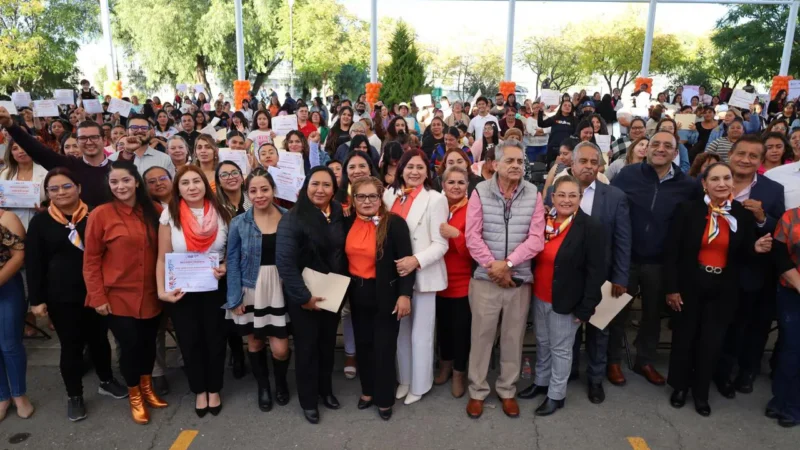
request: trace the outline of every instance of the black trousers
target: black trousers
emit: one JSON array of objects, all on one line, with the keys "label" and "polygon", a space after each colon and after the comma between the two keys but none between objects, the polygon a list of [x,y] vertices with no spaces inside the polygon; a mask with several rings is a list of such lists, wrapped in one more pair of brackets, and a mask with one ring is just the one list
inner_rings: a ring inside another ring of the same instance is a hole
[{"label": "black trousers", "polygon": [[108,326],[120,344],[120,370],[128,387],[138,387],[141,375],[151,375],[156,355],[156,337],[161,319],[160,315],[149,319],[140,319],[123,316],[107,315]]},{"label": "black trousers", "polygon": [[337,330],[340,314],[323,310],[317,311],[309,311],[296,304],[290,303],[288,309],[293,328],[296,376],[299,400],[302,408],[308,410],[317,408],[319,395],[332,395],[332,377]]},{"label": "black trousers", "polygon": [[672,345],[669,364],[668,384],[678,391],[691,388],[694,400],[707,401],[711,382],[725,335],[734,313],[736,293],[724,288],[720,278],[724,276],[707,274],[698,268],[696,277],[692,284],[692,292],[681,293],[683,303],[681,312],[675,314],[674,319]]},{"label": "black trousers", "polygon": [[49,316],[55,328],[60,341],[60,371],[69,397],[82,396],[83,392],[82,378],[84,370],[83,357],[83,349],[88,346],[90,356],[96,372],[101,382],[109,381],[112,377],[111,360],[111,350],[108,338],[108,326],[106,317],[97,314],[93,309],[87,308],[81,303],[49,303],[47,307]]},{"label": "black trousers", "polygon": [[610,330],[608,326],[604,331],[599,329],[590,323],[587,323],[583,326],[579,326],[576,332],[575,341],[573,345],[572,362],[571,372],[576,374],[579,370],[580,362],[580,351],[581,343],[585,334],[585,347],[588,358],[587,371],[587,376],[590,383],[597,384],[601,384],[605,377],[608,360],[608,351]]},{"label": "black trousers", "polygon": [[760,372],[761,362],[773,320],[776,316],[776,296],[775,281],[771,279],[764,284],[770,286],[754,292],[740,290],[737,312],[734,321],[728,328],[721,355],[718,364],[716,376],[723,380],[730,379],[737,363],[739,368],[738,377],[753,377]]},{"label": "black trousers", "polygon": [[169,311],[183,358],[190,389],[195,394],[206,392],[217,393],[222,390],[225,362],[226,346],[229,328],[225,320],[225,312],[222,306],[225,302],[225,295],[220,291],[187,293],[179,302],[169,305]]},{"label": "black trousers", "polygon": [[381,408],[388,408],[393,406],[395,401],[396,375],[396,360],[397,338],[399,330],[399,323],[397,316],[388,311],[380,311],[377,304],[376,285],[376,280],[364,280],[354,277],[354,282],[350,290],[350,302],[356,348],[358,369],[363,395],[372,397],[375,404]]},{"label": "black trousers", "polygon": [[456,298],[448,298],[436,296],[436,318],[437,340],[439,344],[440,361],[453,361],[453,369],[460,372],[466,372],[468,364],[471,342],[471,327],[472,317],[468,297]]}]

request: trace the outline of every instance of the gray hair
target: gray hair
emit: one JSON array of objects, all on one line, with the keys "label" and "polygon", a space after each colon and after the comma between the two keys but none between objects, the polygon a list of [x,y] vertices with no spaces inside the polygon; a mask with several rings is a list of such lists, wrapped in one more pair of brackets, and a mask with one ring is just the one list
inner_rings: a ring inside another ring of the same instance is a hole
[{"label": "gray hair", "polygon": [[602,151],[597,145],[591,142],[585,141],[587,142],[582,142],[575,146],[573,153],[573,163],[577,163],[579,159],[579,149],[587,147],[591,148],[597,152],[599,162],[599,166],[602,167],[606,164],[603,156]]},{"label": "gray hair", "polygon": [[462,167],[453,165],[447,168],[444,172],[442,176],[443,182],[446,182],[453,173],[458,173],[464,176],[465,180],[469,181],[469,175],[466,169]]},{"label": "gray hair", "polygon": [[177,135],[174,135],[167,139],[167,148],[169,147],[169,143],[172,141],[177,140],[181,141],[184,145],[188,154],[189,154],[191,150],[186,140],[181,136]]},{"label": "gray hair", "polygon": [[504,152],[507,147],[514,147],[520,149],[525,155],[525,148],[522,143],[518,140],[514,138],[511,138],[504,141],[500,144],[495,147],[495,161],[501,161],[504,155]]}]

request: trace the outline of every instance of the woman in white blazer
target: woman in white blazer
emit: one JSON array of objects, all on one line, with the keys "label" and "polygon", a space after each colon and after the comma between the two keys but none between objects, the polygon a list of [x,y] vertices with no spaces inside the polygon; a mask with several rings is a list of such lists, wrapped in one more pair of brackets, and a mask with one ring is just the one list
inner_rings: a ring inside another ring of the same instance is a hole
[{"label": "woman in white blazer", "polygon": [[404,153],[398,163],[396,182],[384,193],[383,200],[388,210],[406,219],[412,239],[413,255],[397,261],[398,272],[401,276],[413,270],[417,271],[410,315],[401,320],[397,344],[397,354],[400,386],[397,391],[396,399],[405,398],[405,405],[414,403],[432,388],[433,380],[434,331],[435,325],[435,294],[447,287],[447,274],[443,257],[448,248],[448,242],[440,233],[440,225],[447,222],[449,213],[448,202],[442,194],[431,189],[428,157],[421,151],[415,150]]}]

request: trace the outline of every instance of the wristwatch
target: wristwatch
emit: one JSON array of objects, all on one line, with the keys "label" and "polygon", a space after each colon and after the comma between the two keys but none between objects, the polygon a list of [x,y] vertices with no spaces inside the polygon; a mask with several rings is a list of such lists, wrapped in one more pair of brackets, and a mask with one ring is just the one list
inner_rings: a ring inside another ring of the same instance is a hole
[{"label": "wristwatch", "polygon": [[513,264],[510,260],[506,259],[505,260],[505,261],[509,269],[513,268]]}]

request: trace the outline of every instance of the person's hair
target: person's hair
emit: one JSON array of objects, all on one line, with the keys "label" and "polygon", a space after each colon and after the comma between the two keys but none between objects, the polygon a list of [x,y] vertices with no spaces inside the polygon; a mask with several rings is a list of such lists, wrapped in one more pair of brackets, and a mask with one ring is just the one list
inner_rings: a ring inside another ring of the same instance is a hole
[{"label": "person's hair", "polygon": [[[12,154],[14,145],[18,146],[22,151],[26,151],[22,146],[15,142],[11,136],[8,136],[5,143],[6,145],[6,149],[4,157],[5,167],[3,170],[8,172],[5,175],[5,179],[9,180],[17,174],[19,166],[17,162],[14,158]],[[63,154],[63,147],[62,152]]]},{"label": "person's hair", "polygon": [[609,135],[608,127],[607,123],[603,117],[598,113],[594,113],[587,117],[591,121],[592,119],[597,118],[600,124],[600,130],[594,134],[605,135]]},{"label": "person's hair", "polygon": [[325,116],[320,112],[322,111],[311,111],[309,114],[309,122],[313,122],[313,117],[315,113],[319,118],[319,126],[322,127],[327,127]]},{"label": "person's hair", "polygon": [[367,147],[367,153],[369,153],[371,146],[367,137],[363,135],[355,135],[350,141],[349,148],[350,152],[358,148],[362,143],[366,143]]},{"label": "person's hair", "polygon": [[484,124],[484,127],[488,125],[492,127],[492,135],[491,142],[487,142],[483,135],[483,128],[480,132],[480,135],[482,143],[482,150],[485,154],[488,144],[494,144],[495,148],[499,145],[499,129],[497,125],[494,121],[489,121]]},{"label": "person's hair", "polygon": [[[554,117],[560,118],[569,117],[576,117],[576,113],[575,111],[576,107],[571,103],[571,100],[562,100]],[[566,103],[570,103],[570,105],[572,105],[572,108],[568,114],[564,114],[563,109],[563,105]]]},{"label": "person's hair", "polygon": [[367,126],[359,121],[358,122],[354,122],[351,126],[348,131],[348,134],[359,131],[365,133],[367,132]]},{"label": "person's hair", "polygon": [[[289,145],[289,139],[293,136],[298,137],[301,142],[302,146],[302,154],[305,161],[309,158],[310,147],[305,135],[301,132],[297,130],[292,130],[286,134],[283,144],[283,150],[289,151],[288,143]],[[328,138],[330,140],[330,134]]]},{"label": "person's hair", "polygon": [[[202,141],[203,142],[210,144],[214,152],[214,158],[213,162],[215,167],[219,160],[219,150],[216,142],[214,138],[208,135],[200,134],[195,140],[194,145],[195,149],[193,149],[194,155],[196,155],[197,144]],[[194,166],[200,167],[201,163],[199,159],[195,156],[195,158],[193,162]]]},{"label": "person's hair", "polygon": [[407,130],[405,134],[408,134],[408,129],[409,129],[408,125],[405,120],[402,116],[397,115],[389,121],[389,123],[386,129],[387,134],[389,139],[396,139],[398,136],[395,125],[397,121],[403,121],[406,126],[406,130]]},{"label": "person's hair", "polygon": [[[337,148],[337,141],[342,134],[349,134],[350,128],[356,123],[352,121],[347,131],[342,130],[341,125],[341,117],[345,111],[349,111],[352,118],[356,116],[352,108],[348,106],[344,106],[339,108],[337,121],[331,126],[325,145],[325,149],[330,155],[334,155]],[[288,141],[288,134],[287,139]]]},{"label": "person's hair", "polygon": [[782,95],[786,94],[788,92],[784,89],[780,89],[777,93],[772,99],[772,101],[777,101],[781,99]]},{"label": "person's hair", "polygon": [[633,127],[634,122],[638,122],[637,121],[641,122],[642,126],[646,128],[646,121],[640,117],[636,117],[630,120],[630,127],[629,129]]},{"label": "person's hair", "polygon": [[487,97],[483,96],[481,96],[477,98],[475,102],[475,106],[477,106],[478,103],[483,102],[488,106],[490,103]]},{"label": "person's hair", "polygon": [[161,170],[165,172],[171,181],[173,179],[172,175],[168,170],[163,167],[159,166],[152,166],[143,172],[142,176],[143,180],[146,180],[147,174],[152,171],[155,170]]},{"label": "person's hair", "polygon": [[78,130],[90,128],[96,128],[101,135],[102,135],[102,129],[101,125],[91,120],[85,120],[77,124],[75,131],[76,136],[78,131]]},{"label": "person's hair", "polygon": [[573,152],[573,163],[577,163],[579,158],[578,150],[585,147],[589,147],[596,151],[598,158],[600,168],[601,167],[605,166],[605,162],[602,151],[595,143],[589,142],[580,142],[575,148]]},{"label": "person's hair", "polygon": [[298,199],[291,211],[298,216],[300,226],[304,229],[309,239],[313,240],[318,246],[323,247],[319,250],[325,250],[320,254],[326,254],[331,244],[327,239],[323,239],[324,233],[320,233],[320,226],[325,222],[320,211],[313,203],[308,196],[308,188],[313,175],[319,172],[325,172],[330,176],[333,192],[331,203],[334,203],[338,188],[335,175],[331,169],[325,166],[315,166],[309,172],[298,194]]},{"label": "person's hair", "polygon": [[136,184],[138,185],[135,189],[135,203],[134,210],[136,206],[142,207],[142,215],[141,220],[147,229],[147,239],[150,244],[157,242],[157,232],[160,215],[157,210],[146,188],[144,181],[137,168],[131,161],[121,160],[111,161],[111,169],[106,176],[106,185],[108,194],[110,198],[115,198],[109,184],[109,180],[111,171],[119,169],[128,172],[134,179]]},{"label": "person's hair", "polygon": [[371,118],[364,116],[359,119],[359,123],[362,123],[365,127],[367,132],[368,131],[374,131],[374,124]]},{"label": "person's hair", "polygon": [[710,158],[716,161],[721,161],[720,155],[716,153],[706,152],[702,152],[696,156],[689,170],[688,175],[692,177],[697,177],[700,175],[702,167]]},{"label": "person's hair", "polygon": [[635,147],[642,141],[647,141],[649,144],[649,138],[645,136],[632,142],[627,148],[625,158],[625,166],[633,163],[632,161]]},{"label": "person's hair", "polygon": [[423,151],[415,149],[405,152],[398,162],[395,179],[391,187],[397,191],[401,189],[405,186],[405,182],[403,179],[403,173],[410,160],[415,157],[419,157],[421,158],[426,169],[426,176],[423,185],[426,190],[431,189],[431,176],[429,168],[430,164],[428,157]]},{"label": "person's hair", "polygon": [[[181,230],[180,213],[180,202],[182,199],[180,196],[180,180],[189,172],[193,172],[199,174],[204,185],[205,190],[204,197],[216,211],[226,224],[230,223],[231,215],[227,208],[221,207],[217,199],[212,191],[208,180],[200,167],[192,165],[186,165],[178,169],[173,184],[173,194],[168,207],[175,229]],[[217,189],[220,191],[221,187]]]},{"label": "person's hair", "polygon": [[389,167],[393,162],[397,163],[401,158],[403,154],[403,150],[402,145],[393,141],[387,143],[383,150],[383,154],[381,155],[380,168],[380,178],[382,182],[385,178]]},{"label": "person's hair", "polygon": [[449,134],[455,138],[457,140],[461,138],[459,129],[455,126],[451,126],[453,127],[447,127],[445,131],[445,134]]},{"label": "person's hair", "polygon": [[226,135],[226,142],[234,137],[241,137],[245,142],[246,140],[246,136],[244,133],[240,132],[237,130],[230,130]]},{"label": "person's hair", "polygon": [[163,114],[167,116],[168,120],[165,129],[161,129],[161,127],[157,120],[156,120],[156,124],[155,127],[157,131],[161,131],[163,132],[169,130],[169,128],[173,126],[174,122],[172,118],[166,110],[162,109],[156,113],[156,118],[157,119],[159,115]]},{"label": "person's hair", "polygon": [[203,128],[204,127],[208,125],[208,123],[206,119],[205,112],[201,110],[199,110],[194,113],[193,117],[194,123],[194,130],[187,131],[188,134],[191,131],[197,131],[197,126],[201,125],[197,118],[201,115],[203,119],[202,123]]},{"label": "person's hair", "polygon": [[61,138],[59,142],[59,153],[63,155],[65,154],[65,148],[66,144],[69,139],[75,139],[77,143],[77,137],[74,135],[65,133]]},{"label": "person's hair", "polygon": [[170,143],[171,141],[178,140],[182,142],[186,149],[186,162],[188,162],[192,154],[193,150],[189,146],[186,140],[181,136],[176,134],[167,139],[166,146],[167,148],[165,149],[168,153],[168,148]]},{"label": "person's hair", "polygon": [[[784,152],[781,158],[781,164],[787,160],[794,161],[794,151],[788,138],[784,134],[777,132],[773,132],[769,133],[766,133],[761,136],[760,143],[761,141],[763,146],[762,161],[766,155],[766,144],[768,139],[778,139],[782,141],[784,145]],[[730,152],[732,152],[738,143],[742,141],[746,136],[748,139],[753,138],[759,140],[757,136],[753,135],[745,135],[736,142]]]},{"label": "person's hair", "polygon": [[[376,254],[378,261],[382,258],[384,254],[383,248],[386,241],[391,213],[387,209],[382,199],[383,194],[385,189],[382,182],[374,176],[359,179],[355,181],[352,186],[352,192],[353,198],[363,186],[370,185],[375,187],[379,197],[378,201],[379,205],[378,214],[380,218],[376,232],[377,250]],[[356,202],[353,201],[353,208]]]},{"label": "person's hair", "polygon": [[520,129],[512,127],[508,129],[502,139],[507,140],[512,138],[516,138],[518,140],[522,140],[523,138],[523,133]]},{"label": "person's hair", "polygon": [[[233,205],[228,196],[224,191],[220,176],[221,167],[224,165],[232,165],[239,171],[243,181],[244,181],[244,173],[241,168],[233,161],[225,160],[227,161],[220,161],[215,170],[216,196],[219,204],[230,212],[231,216],[235,216],[237,211],[238,211],[239,205]],[[245,194],[243,191],[244,184],[243,182],[239,189],[242,190],[242,196],[240,201],[243,202]]]},{"label": "person's hair", "polygon": [[706,181],[708,176],[710,172],[710,171],[719,166],[726,167],[729,171],[733,172],[729,164],[725,162],[720,161],[711,164],[704,169],[700,176],[702,180]]},{"label": "person's hair", "polygon": [[378,177],[379,173],[375,167],[372,160],[367,153],[351,150],[347,155],[342,163],[342,170],[341,181],[339,184],[339,190],[337,194],[336,199],[342,203],[346,203],[348,199],[350,182],[347,172],[347,167],[350,161],[354,158],[361,158],[365,160],[368,166],[370,172],[370,176],[374,177]]},{"label": "person's hair", "polygon": [[763,133],[762,135],[764,135],[775,132],[773,130],[773,129],[780,124],[784,125],[787,131],[788,131],[790,127],[789,126],[785,121],[781,120],[773,120],[767,127]]},{"label": "person's hair", "polygon": [[523,144],[519,140],[512,138],[506,140],[501,144],[495,147],[495,157],[498,161],[502,159],[504,155],[505,149],[513,147],[520,149],[524,156],[525,152],[525,148]]},{"label": "person's hair", "polygon": [[565,175],[559,177],[554,180],[552,187],[552,192],[555,193],[558,188],[563,184],[567,183],[571,183],[575,184],[578,188],[582,195],[581,185],[577,178],[571,175]]},{"label": "person's hair", "polygon": [[464,159],[468,166],[470,165],[470,160],[468,156],[465,151],[459,148],[460,149],[450,149],[446,150],[442,158],[442,163],[437,167],[437,172],[441,178],[447,170],[446,163],[449,154],[454,153],[458,153]]},{"label": "person's hair", "polygon": [[590,118],[585,118],[580,121],[575,129],[575,137],[580,141],[580,135],[583,129],[588,128],[592,130],[592,137],[589,141],[593,143],[596,142],[594,138],[594,130],[593,125]]},{"label": "person's hair", "polygon": [[42,188],[46,190],[49,185],[50,179],[55,176],[59,175],[63,176],[67,178],[77,187],[81,186],[80,180],[77,178],[75,176],[71,170],[65,167],[57,167],[47,172],[42,184]]},{"label": "person's hair", "polygon": [[234,112],[229,123],[229,130],[233,131],[236,130],[235,126],[233,123],[233,118],[238,118],[245,129],[249,129],[250,124],[249,123],[247,119],[241,111],[238,111]]},{"label": "person's hair", "polygon": [[256,168],[249,174],[245,181],[245,191],[244,195],[246,195],[251,183],[254,178],[261,177],[265,178],[270,185],[274,191],[276,189],[276,185],[274,179],[270,173],[266,170],[261,168]]},{"label": "person's hair", "polygon": [[258,118],[262,115],[266,116],[267,117],[268,125],[268,129],[271,129],[272,123],[272,121],[271,116],[268,111],[260,110],[254,114],[252,121],[253,131],[258,130],[260,129],[258,125]]},{"label": "person's hair", "polygon": [[147,122],[148,126],[152,126],[152,125],[149,119],[143,115],[136,114],[132,114],[128,119],[127,124],[127,129],[130,129],[132,120],[142,120],[146,122]]},{"label": "person's hair", "polygon": [[441,175],[442,183],[443,184],[449,179],[452,174],[457,173],[463,175],[466,181],[469,183],[470,176],[470,172],[468,170],[458,166],[451,166],[445,169]]}]

